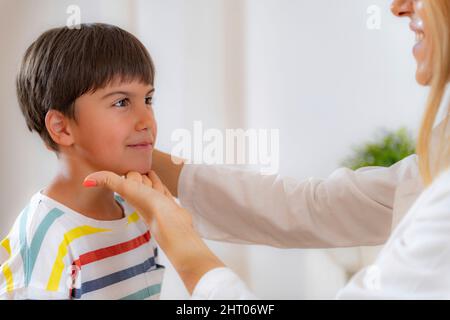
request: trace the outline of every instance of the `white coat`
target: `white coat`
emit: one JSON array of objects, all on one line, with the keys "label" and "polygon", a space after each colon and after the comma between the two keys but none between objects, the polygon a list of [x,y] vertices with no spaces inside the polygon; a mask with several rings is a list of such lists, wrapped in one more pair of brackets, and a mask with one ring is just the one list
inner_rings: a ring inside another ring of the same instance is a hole
[{"label": "white coat", "polygon": [[[181,173],[179,183],[179,198],[182,205],[192,212],[195,226],[203,238],[245,244],[261,244],[284,248],[323,248],[361,246],[386,244],[374,264],[358,272],[339,293],[338,298],[450,298],[450,215],[450,171],[444,173],[425,191],[420,177],[416,155],[412,155],[390,167],[369,167],[354,171],[344,168],[338,169],[326,179],[309,179],[302,181],[276,176],[263,176],[257,173],[220,166],[185,165]],[[210,271],[198,282],[193,294],[193,299],[246,299],[255,297],[238,277],[229,268],[219,268]],[[434,132],[434,140],[443,123]]]}]

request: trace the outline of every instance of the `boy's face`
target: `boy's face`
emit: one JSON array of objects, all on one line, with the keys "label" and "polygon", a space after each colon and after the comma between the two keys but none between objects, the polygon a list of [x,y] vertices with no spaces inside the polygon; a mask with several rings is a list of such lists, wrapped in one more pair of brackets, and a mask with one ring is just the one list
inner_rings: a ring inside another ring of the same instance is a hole
[{"label": "boy's face", "polygon": [[150,172],[152,161],[152,153],[157,133],[157,127],[152,106],[153,86],[148,84],[143,84],[137,81],[126,83],[120,83],[116,81],[97,91],[85,94],[75,101],[75,110],[77,122],[72,124],[73,142],[73,152],[96,170],[109,170],[121,175],[131,171],[136,171],[143,174]]}]

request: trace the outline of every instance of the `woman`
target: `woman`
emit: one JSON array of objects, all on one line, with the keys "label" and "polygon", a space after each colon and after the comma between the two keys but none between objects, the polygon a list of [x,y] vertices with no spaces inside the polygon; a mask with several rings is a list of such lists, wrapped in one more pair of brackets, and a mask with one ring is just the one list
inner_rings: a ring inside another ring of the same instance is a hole
[{"label": "woman", "polygon": [[[417,146],[417,155],[410,156],[389,168],[366,168],[355,171],[339,168],[327,180],[311,179],[300,182],[215,166],[175,165],[167,154],[155,152],[154,167],[167,185],[167,189],[153,171],[148,177],[132,172],[124,179],[107,172],[94,173],[87,178],[122,195],[144,215],[155,237],[171,261],[194,298],[254,298],[242,282],[210,252],[193,227],[205,238],[235,242],[264,244],[280,247],[314,248],[386,244],[373,265],[357,273],[339,293],[339,298],[450,298],[450,186],[449,155],[450,137],[447,131],[447,117],[436,129],[432,129],[441,106],[450,74],[450,2],[446,0],[394,0],[391,9],[397,17],[410,17],[410,26],[418,38],[413,52],[417,62],[416,80],[421,84],[431,87]],[[181,204],[194,214],[193,221],[188,211],[174,202],[169,190],[180,199]]]}]

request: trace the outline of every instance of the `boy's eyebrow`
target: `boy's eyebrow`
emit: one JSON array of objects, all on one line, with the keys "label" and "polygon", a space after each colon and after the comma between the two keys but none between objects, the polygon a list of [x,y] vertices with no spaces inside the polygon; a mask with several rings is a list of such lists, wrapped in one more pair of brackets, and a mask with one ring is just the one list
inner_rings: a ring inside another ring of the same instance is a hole
[{"label": "boy's eyebrow", "polygon": [[[101,98],[102,99],[104,99],[110,96],[118,94],[127,95],[133,95],[129,92],[125,91],[114,91],[109,93],[108,93]],[[149,90],[146,94],[147,95],[148,95],[154,92],[156,90],[153,88]]]}]

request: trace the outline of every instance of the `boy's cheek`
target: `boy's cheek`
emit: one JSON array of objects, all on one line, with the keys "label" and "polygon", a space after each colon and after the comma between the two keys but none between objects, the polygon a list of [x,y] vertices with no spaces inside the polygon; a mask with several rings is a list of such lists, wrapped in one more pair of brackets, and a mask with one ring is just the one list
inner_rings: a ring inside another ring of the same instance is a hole
[{"label": "boy's cheek", "polygon": [[158,131],[156,127],[155,128],[153,133],[154,141],[154,145],[156,143],[157,139],[157,135]]}]

